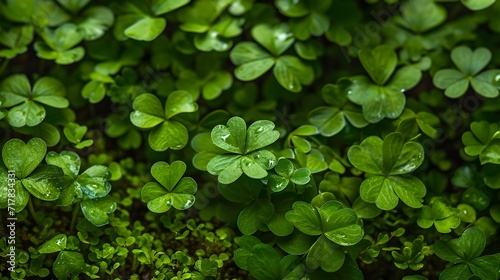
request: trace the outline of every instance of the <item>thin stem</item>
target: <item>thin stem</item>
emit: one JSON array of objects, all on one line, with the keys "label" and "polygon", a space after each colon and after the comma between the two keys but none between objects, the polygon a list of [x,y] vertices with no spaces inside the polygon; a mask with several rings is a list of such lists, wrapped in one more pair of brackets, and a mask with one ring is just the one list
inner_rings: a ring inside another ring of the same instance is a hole
[{"label": "thin stem", "polygon": [[7,66],[9,61],[11,60],[8,59],[4,59],[2,63],[0,65],[0,75],[1,75]]},{"label": "thin stem", "polygon": [[72,232],[74,229],[76,221],[77,215],[78,217],[79,209],[80,209],[79,205],[75,205],[73,210],[71,222],[70,228],[70,232]]},{"label": "thin stem", "polygon": [[32,197],[30,197],[28,203],[29,210],[35,221],[38,226],[38,227],[42,228],[43,226],[43,225],[39,220],[36,215],[36,213],[34,209],[32,201]]}]

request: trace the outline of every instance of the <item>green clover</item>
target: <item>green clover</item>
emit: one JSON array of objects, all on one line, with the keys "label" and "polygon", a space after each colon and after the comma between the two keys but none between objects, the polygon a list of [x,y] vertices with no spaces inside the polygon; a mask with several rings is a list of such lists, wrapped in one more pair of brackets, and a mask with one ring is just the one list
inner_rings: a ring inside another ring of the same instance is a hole
[{"label": "green clover", "polygon": [[481,164],[491,163],[496,164],[500,164],[500,127],[495,123],[489,123],[486,121],[481,121],[479,122],[472,122],[470,126],[471,131],[465,132],[462,136],[462,141],[465,146],[465,153],[470,156],[479,156]]},{"label": "green clover", "polygon": [[380,45],[372,49],[362,49],[359,53],[359,58],[364,68],[371,78],[364,76],[355,76],[350,78],[352,83],[348,89],[348,99],[354,103],[362,106],[363,115],[368,122],[375,123],[387,117],[394,119],[398,117],[402,112],[404,108],[406,100],[404,92],[414,87],[420,81],[422,74],[418,69],[412,66],[405,66],[399,69],[395,72],[398,60],[395,52],[391,47],[384,45]]},{"label": "green clover", "polygon": [[39,138],[34,138],[25,143],[19,139],[12,139],[6,142],[2,149],[2,157],[5,167],[0,166],[0,179],[4,182],[0,186],[0,208],[5,208],[10,207],[9,197],[9,185],[5,182],[14,175],[16,179],[14,181],[15,197],[13,210],[18,213],[25,208],[30,198],[30,194],[39,199],[47,201],[54,201],[58,199],[60,195],[59,184],[63,174],[60,168],[50,165],[40,165],[46,153],[46,145],[44,141]]},{"label": "green clover", "polygon": [[214,175],[218,175],[218,180],[220,183],[227,184],[234,182],[244,173],[251,178],[258,179],[262,179],[268,175],[267,171],[275,166],[276,162],[276,158],[270,151],[261,149],[275,142],[279,137],[279,132],[273,129],[275,126],[273,122],[264,120],[257,121],[250,125],[247,130],[245,121],[239,117],[233,117],[227,121],[227,126],[221,125],[214,127],[211,134],[211,139],[216,146],[229,153],[217,155],[208,162],[207,167],[208,172]]},{"label": "green clover", "polygon": [[498,268],[500,265],[500,260],[497,256],[491,255],[481,256],[486,246],[486,237],[482,230],[476,227],[472,227],[465,230],[460,237],[449,241],[439,240],[434,244],[433,249],[434,253],[440,258],[453,264],[440,273],[439,280],[452,279],[469,279],[476,275],[479,279],[486,280],[496,280],[500,275]]},{"label": "green clover", "polygon": [[197,111],[198,107],[189,93],[184,91],[176,91],[171,93],[168,97],[164,109],[159,99],[155,95],[148,93],[143,94],[134,99],[133,106],[134,111],[130,115],[131,122],[137,127],[145,129],[152,129],[149,134],[148,141],[152,149],[156,151],[164,151],[168,149],[178,150],[183,148],[187,143],[189,137],[188,132],[185,126],[179,122],[172,119],[176,115],[183,113],[193,112]]},{"label": "green clover", "polygon": [[237,66],[235,70],[235,76],[242,81],[251,81],[256,79],[272,68],[275,77],[281,86],[290,91],[299,93],[302,89],[302,85],[307,85],[311,84],[314,78],[313,69],[295,56],[282,54],[294,43],[293,35],[289,30],[288,26],[283,24],[273,28],[269,25],[261,24],[252,28],[251,33],[253,38],[261,45],[267,49],[267,51],[262,49],[259,45],[253,42],[241,42],[234,47],[230,54],[231,61]]},{"label": "green clover", "polygon": [[492,56],[490,50],[482,47],[478,48],[473,51],[468,47],[462,46],[454,48],[451,52],[451,58],[457,69],[441,69],[433,76],[433,83],[437,88],[445,90],[445,95],[451,98],[458,98],[464,95],[468,89],[470,84],[475,92],[482,96],[489,98],[493,98],[499,95],[498,87],[494,83],[500,73],[500,70],[494,69],[481,72],[488,64],[491,60]]},{"label": "green clover", "polygon": [[108,214],[113,213],[116,209],[116,204],[111,196],[108,195],[111,190],[111,184],[107,181],[111,178],[111,173],[107,167],[100,165],[95,165],[90,167],[80,174],[81,162],[80,157],[75,152],[69,151],[63,151],[59,153],[53,152],[49,152],[46,157],[46,162],[51,165],[61,168],[64,172],[65,178],[59,199],[56,201],[58,206],[67,206],[79,202],[82,211],[86,219],[96,226],[103,226],[109,222]]},{"label": "green clover", "polygon": [[93,144],[93,140],[89,139],[81,141],[87,132],[87,126],[81,126],[76,123],[70,122],[65,126],[63,130],[64,134],[68,140],[70,142],[74,144],[76,149],[80,149],[91,146]]},{"label": "green clover", "polygon": [[67,23],[54,30],[46,28],[40,33],[42,40],[37,41],[34,45],[38,57],[49,60],[54,60],[58,64],[67,65],[79,61],[84,57],[85,51],[82,46],[74,47],[77,45],[83,40],[83,35],[79,31],[77,26],[71,23]]},{"label": "green clover", "polygon": [[290,26],[296,38],[300,40],[307,40],[311,35],[316,36],[321,36],[330,28],[330,18],[325,13],[329,8],[333,1],[331,0],[276,0],[276,6],[282,14],[292,18],[290,22]]},{"label": "green clover", "polygon": [[461,211],[459,209],[451,207],[444,199],[438,198],[433,198],[428,205],[424,205],[421,210],[417,223],[420,227],[425,228],[430,228],[433,224],[437,231],[441,233],[450,233],[451,229],[455,229],[459,226],[461,221],[460,216]]},{"label": "green clover", "polygon": [[274,168],[275,173],[269,173],[267,180],[267,184],[273,192],[279,192],[285,189],[288,185],[290,181],[294,184],[303,185],[309,183],[310,179],[311,171],[306,168],[301,168],[295,169],[292,162],[289,160],[284,158],[280,158]]},{"label": "green clover", "polygon": [[[346,258],[345,250],[344,246],[351,246],[356,244],[363,238],[364,234],[363,228],[357,214],[351,209],[345,207],[339,202],[334,200],[325,203],[320,207],[313,206],[307,203],[300,201],[294,203],[292,209],[286,213],[286,219],[291,223],[302,233],[309,236],[314,236],[314,238],[302,238],[301,242],[311,243],[304,246],[307,252],[306,262],[307,266],[313,269],[320,267],[327,272],[335,272],[341,268]],[[292,254],[294,252],[287,252]]]},{"label": "green clover", "polygon": [[12,127],[19,127],[28,126],[32,127],[41,123],[46,118],[46,112],[45,105],[56,108],[65,108],[69,106],[69,101],[65,98],[66,90],[64,86],[59,80],[49,77],[45,77],[38,79],[32,88],[28,79],[24,74],[16,74],[4,79],[0,86],[0,106],[6,108],[11,107],[7,115],[7,119]]},{"label": "green clover", "polygon": [[151,168],[151,173],[158,182],[149,182],[142,188],[141,195],[143,201],[146,202],[149,210],[156,213],[162,213],[167,211],[172,207],[178,210],[185,210],[191,207],[195,201],[194,195],[197,190],[197,185],[193,178],[187,177],[182,178],[186,170],[186,164],[181,161],[175,161],[171,164],[164,162],[156,162]]},{"label": "green clover", "polygon": [[0,48],[0,56],[8,59],[12,59],[19,54],[26,52],[28,48],[27,46],[32,42],[34,29],[32,25],[26,25],[22,26],[16,26],[5,30],[2,28],[0,28],[0,44],[8,48]]},{"label": "green clover", "polygon": [[390,210],[396,207],[400,198],[407,205],[413,208],[418,208],[422,207],[421,199],[426,195],[425,185],[416,177],[406,175],[419,167],[423,161],[424,155],[423,147],[418,143],[411,141],[405,143],[401,134],[397,133],[391,133],[383,140],[375,136],[371,136],[367,138],[359,145],[352,146],[348,151],[348,157],[351,163],[358,169],[371,175],[362,182],[360,189],[360,195],[363,200],[370,203],[375,203],[377,207],[383,210]]}]

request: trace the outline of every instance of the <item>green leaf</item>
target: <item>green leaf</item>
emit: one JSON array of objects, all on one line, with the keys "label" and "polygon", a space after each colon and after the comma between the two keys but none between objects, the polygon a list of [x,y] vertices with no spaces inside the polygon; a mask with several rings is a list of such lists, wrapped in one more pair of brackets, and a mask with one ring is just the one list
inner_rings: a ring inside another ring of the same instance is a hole
[{"label": "green leaf", "polygon": [[302,85],[307,85],[311,84],[314,78],[314,73],[312,67],[303,63],[301,60],[294,56],[285,55],[278,58],[275,65],[273,69],[274,76],[281,86],[290,91],[295,92],[300,92],[302,89]]},{"label": "green leaf", "polygon": [[263,46],[269,51],[276,57],[280,56],[284,52],[294,43],[294,38],[293,33],[290,32],[288,26],[284,24],[272,27],[271,25],[260,24],[253,27],[251,31],[252,36],[257,42]]},{"label": "green leaf", "polygon": [[300,201],[298,201],[293,204],[292,209],[286,215],[286,219],[291,223],[299,230],[304,233],[313,236],[322,234],[322,229],[321,218],[317,208],[307,203]]},{"label": "green leaf", "polygon": [[62,251],[66,249],[67,237],[65,234],[57,234],[50,239],[48,240],[38,247],[38,252],[45,254],[47,254],[55,252]]},{"label": "green leaf", "polygon": [[168,149],[176,150],[180,150],[187,144],[189,137],[188,132],[185,126],[178,122],[169,120],[164,122],[159,126],[155,127],[149,134],[148,141],[152,149],[156,151],[164,151]]},{"label": "green leaf", "polygon": [[248,153],[260,149],[273,143],[279,138],[280,134],[277,130],[274,130],[275,126],[273,122],[265,120],[260,120],[251,124],[248,128],[246,134],[246,140],[245,149],[246,153]]},{"label": "green leaf", "polygon": [[404,20],[404,24],[412,30],[418,33],[422,33],[433,28],[437,26],[446,20],[447,13],[445,8],[435,3],[431,0],[425,0],[417,1],[413,0],[405,3],[402,8],[402,15]]},{"label": "green leaf", "polygon": [[114,15],[111,9],[106,7],[98,6],[94,6],[85,10],[82,14],[82,18],[77,24],[78,29],[82,32],[85,40],[89,41],[98,39],[102,37],[105,33],[112,25],[114,21]]},{"label": "green leaf", "polygon": [[39,138],[32,138],[25,144],[21,139],[11,139],[5,143],[2,149],[2,156],[5,166],[10,170],[14,171],[17,178],[23,179],[30,175],[42,161],[46,153],[46,145],[44,141]]},{"label": "green leaf", "polygon": [[[14,204],[10,203],[9,206],[9,193],[13,192],[8,190],[11,189],[9,182],[9,173],[4,167],[0,165],[0,180],[5,183],[0,185],[0,208],[3,209],[7,208],[8,206],[13,207],[15,212],[18,213],[22,211],[26,206],[30,198],[30,194],[23,186],[20,180],[14,179],[14,185],[13,187],[15,194],[15,199]],[[11,176],[10,179],[13,179]]]},{"label": "green leaf", "polygon": [[158,37],[164,30],[166,26],[166,20],[163,18],[157,18],[146,16],[142,16],[136,21],[125,29],[124,33],[126,36],[135,40],[144,41],[151,41]]},{"label": "green leaf", "polygon": [[161,15],[177,9],[183,6],[184,6],[190,2],[190,0],[153,0],[151,4],[151,9],[153,12],[155,16]]},{"label": "green leaf", "polygon": [[308,255],[307,253],[306,262],[307,266],[312,269],[320,268],[327,272],[335,272],[341,268],[345,260],[345,254],[342,248],[334,243],[330,241],[324,236],[322,234],[317,240],[310,249]]},{"label": "green leaf", "polygon": [[380,45],[373,49],[364,49],[360,50],[359,54],[359,58],[361,63],[372,79],[378,86],[383,86],[386,82],[391,76],[395,69],[397,64],[397,56],[395,52],[391,47],[384,45]]},{"label": "green leaf", "polygon": [[439,240],[434,244],[433,249],[434,253],[440,258],[446,261],[458,263],[462,262],[471,261],[479,257],[483,251],[486,245],[486,238],[484,234],[480,228],[472,227],[465,230],[460,237],[449,241],[445,241]]},{"label": "green leaf", "polygon": [[4,79],[0,85],[0,99],[2,107],[10,107],[21,103],[29,99],[31,92],[31,86],[29,81],[26,75],[18,74],[7,77]]},{"label": "green leaf", "polygon": [[354,245],[360,241],[363,238],[364,234],[363,228],[358,224],[358,215],[351,209],[343,209],[339,201],[329,201],[321,206],[320,211],[326,215],[322,216],[324,235],[331,241],[339,245],[346,246]]},{"label": "green leaf", "polygon": [[45,119],[46,113],[44,107],[30,100],[26,100],[24,103],[13,108],[9,110],[7,117],[9,124],[15,127],[22,127],[26,125],[32,127],[37,125],[41,123]]},{"label": "green leaf", "polygon": [[254,179],[243,176],[241,177],[233,183],[229,184],[218,184],[218,188],[221,195],[228,200],[233,202],[242,204],[249,203],[257,199],[262,188],[262,184],[260,184]]},{"label": "green leaf", "polygon": [[68,279],[70,275],[77,275],[85,270],[85,261],[81,253],[77,252],[65,251],[60,252],[53,265],[53,271],[55,276],[60,280],[64,280]]},{"label": "green leaf", "polygon": [[41,165],[32,172],[29,176],[22,179],[22,183],[25,188],[34,196],[39,199],[47,201],[53,201],[58,199],[60,195],[59,182],[63,175],[62,170],[58,167],[50,165]]},{"label": "green leaf", "polygon": [[175,91],[170,94],[166,102],[165,109],[165,116],[167,120],[174,116],[180,113],[193,112],[198,111],[198,106],[193,99],[191,94],[185,91]]},{"label": "green leaf", "polygon": [[57,0],[64,8],[72,12],[77,12],[80,10],[90,2],[90,0]]},{"label": "green leaf", "polygon": [[78,176],[81,164],[80,157],[75,152],[71,151],[61,151],[59,154],[53,151],[46,154],[45,159],[47,163],[53,165],[57,166],[63,170],[64,174],[72,178],[76,178]]},{"label": "green leaf", "polygon": [[484,9],[490,6],[495,3],[495,0],[461,0],[462,4],[468,8],[469,9],[475,11]]},{"label": "green leaf", "polygon": [[274,169],[275,169],[276,173],[284,177],[289,177],[293,174],[294,168],[293,163],[289,160],[284,158],[280,158],[277,163]]},{"label": "green leaf", "polygon": [[260,280],[268,280],[281,279],[280,258],[278,254],[272,247],[268,245],[263,243],[259,243],[254,246],[251,251],[252,253],[252,257],[248,258],[247,265],[248,265],[248,269],[253,277]]},{"label": "green leaf", "polygon": [[116,209],[116,204],[111,196],[108,195],[101,198],[95,199],[87,199],[80,202],[81,209],[86,219],[91,222],[95,226],[99,227],[109,223],[109,219],[108,214],[113,213]]},{"label": "green leaf", "polygon": [[459,226],[461,221],[460,216],[461,211],[446,204],[446,202],[442,199],[432,199],[429,206],[426,205],[422,207],[421,212],[417,221],[418,225],[423,228],[430,228],[433,224],[440,233],[450,233],[451,229],[455,229]]},{"label": "green leaf", "polygon": [[230,54],[230,58],[233,64],[237,66],[235,70],[235,76],[239,79],[243,81],[251,81],[261,76],[274,66],[275,60],[266,52],[256,44],[252,42],[241,42],[235,46],[232,50]]},{"label": "green leaf", "polygon": [[111,173],[107,167],[100,165],[94,165],[87,169],[80,175],[76,178],[76,183],[80,188],[84,194],[88,196],[89,199],[94,199],[101,198],[105,196],[109,193],[111,189],[111,184],[107,181],[111,178]]},{"label": "green leaf", "polygon": [[146,93],[139,96],[135,99],[133,103],[133,107],[134,111],[131,113],[130,118],[131,122],[136,126],[142,128],[150,128],[162,123],[165,119],[163,108],[159,99],[153,94]]},{"label": "green leaf", "polygon": [[246,128],[246,123],[242,118],[238,117],[233,117],[227,121],[227,126],[222,125],[218,125],[214,127],[211,133],[211,138],[214,144],[220,148],[224,150],[232,153],[243,154],[246,152],[246,139],[247,135]]},{"label": "green leaf", "polygon": [[491,124],[485,121],[479,122],[472,122],[470,127],[472,131],[465,132],[462,136],[462,141],[465,146],[465,153],[473,157],[479,155],[479,158],[482,164],[490,163],[499,164],[500,162],[500,127],[495,123]]},{"label": "green leaf", "polygon": [[58,80],[54,78],[48,77],[43,77],[37,81],[34,86],[32,94],[33,100],[46,105],[57,108],[65,108],[69,106],[69,101],[64,97],[66,94],[66,90],[63,84]]},{"label": "green leaf", "polygon": [[39,41],[35,43],[34,47],[37,52],[37,56],[44,59],[55,60],[56,63],[65,65],[76,62],[82,59],[85,53],[84,47],[74,47],[83,40],[83,36],[79,31],[76,25],[70,23],[66,23],[53,30],[46,28],[41,34],[43,41]]},{"label": "green leaf", "polygon": [[273,216],[274,210],[274,206],[270,201],[262,199],[257,199],[252,203],[244,208],[240,213],[237,220],[237,224],[240,231],[244,234],[250,235],[255,233],[259,228],[268,223]]}]

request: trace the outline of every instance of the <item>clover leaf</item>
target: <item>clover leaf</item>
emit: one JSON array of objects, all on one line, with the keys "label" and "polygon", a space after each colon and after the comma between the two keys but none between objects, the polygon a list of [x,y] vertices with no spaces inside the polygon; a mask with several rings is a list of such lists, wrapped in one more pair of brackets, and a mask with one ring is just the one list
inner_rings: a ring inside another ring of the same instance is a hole
[{"label": "clover leaf", "polygon": [[459,226],[461,221],[460,216],[461,211],[448,205],[444,199],[438,198],[432,198],[429,205],[425,205],[421,208],[421,212],[417,221],[418,225],[423,228],[429,228],[433,225],[435,226],[437,231],[441,233],[450,233],[451,229],[455,229]]},{"label": "clover leaf", "polygon": [[41,253],[46,254],[62,251],[62,250],[66,249],[67,240],[67,236],[64,234],[57,234],[39,246],[37,250]]},{"label": "clover leaf", "polygon": [[500,70],[494,69],[481,72],[488,64],[492,57],[490,50],[482,47],[478,48],[473,51],[468,47],[462,46],[454,48],[451,52],[451,58],[457,69],[441,69],[433,76],[433,83],[437,88],[445,90],[445,95],[451,98],[458,98],[465,94],[470,84],[476,93],[482,96],[489,98],[493,98],[499,95],[498,87],[494,83],[495,77],[500,74]]},{"label": "clover leaf", "polygon": [[158,37],[164,30],[167,23],[165,18],[159,16],[180,8],[190,2],[190,0],[156,0],[148,2],[138,2],[138,6],[129,2],[124,3],[117,7],[121,14],[117,18],[114,27],[114,35],[119,40],[125,40],[129,38],[141,41],[151,41]]},{"label": "clover leaf", "polygon": [[291,29],[294,33],[295,37],[300,40],[307,40],[311,35],[320,36],[328,30],[330,26],[329,17],[325,15],[326,10],[330,7],[332,0],[301,0],[297,1],[291,0],[276,0],[276,6],[282,14],[292,18],[290,25]]},{"label": "clover leaf", "polygon": [[290,181],[295,184],[302,185],[309,183],[311,173],[309,169],[305,168],[301,168],[295,169],[292,162],[289,160],[284,158],[280,158],[274,168],[275,173],[269,173],[267,180],[267,184],[273,192],[279,192],[285,189],[288,185]]},{"label": "clover leaf", "polygon": [[439,240],[434,244],[433,249],[434,253],[440,258],[453,264],[440,273],[439,279],[468,279],[474,276],[484,280],[496,280],[500,275],[498,268],[500,265],[500,259],[492,255],[481,256],[486,246],[486,237],[482,230],[476,227],[472,227],[465,230],[459,238],[454,239],[447,241]]},{"label": "clover leaf", "polygon": [[91,146],[93,144],[93,140],[89,139],[82,141],[82,139],[85,135],[87,132],[87,126],[81,126],[76,123],[71,122],[66,125],[63,130],[64,134],[68,140],[69,141],[74,144],[77,149],[80,149]]},{"label": "clover leaf", "polygon": [[221,125],[214,127],[211,133],[211,139],[215,145],[228,153],[217,155],[208,162],[207,167],[208,172],[214,175],[218,175],[218,179],[220,183],[227,184],[234,182],[244,173],[251,178],[262,179],[268,175],[267,170],[273,168],[276,162],[276,158],[271,152],[261,149],[275,142],[279,137],[279,132],[273,129],[275,126],[273,122],[265,120],[256,121],[247,128],[244,120],[239,117],[233,117],[227,121],[227,126]]},{"label": "clover leaf", "polygon": [[484,9],[494,4],[495,2],[495,0],[461,0],[461,3],[469,9],[475,11]]},{"label": "clover leaf", "polygon": [[179,11],[179,17],[182,22],[179,28],[184,31],[195,33],[194,40],[194,46],[201,51],[216,51],[221,52],[229,50],[233,44],[231,38],[238,36],[243,32],[241,27],[244,22],[241,18],[236,18],[225,14],[221,15],[224,11],[232,2],[227,0],[203,0],[196,2],[188,8]]},{"label": "clover leaf", "polygon": [[184,91],[176,91],[171,93],[168,97],[164,109],[160,101],[155,95],[148,93],[143,94],[134,99],[133,106],[134,111],[130,115],[131,122],[137,127],[145,129],[153,128],[149,134],[148,141],[151,148],[156,151],[164,151],[168,149],[178,150],[183,148],[187,144],[188,138],[188,132],[185,126],[179,122],[172,119],[171,118],[181,113],[196,112],[198,107],[189,93]]},{"label": "clover leaf", "polygon": [[0,106],[6,108],[11,107],[7,115],[7,119],[12,127],[35,126],[41,123],[46,118],[46,112],[45,105],[56,108],[66,108],[69,104],[68,100],[65,98],[66,90],[64,86],[59,80],[49,77],[44,77],[39,79],[32,88],[28,79],[24,74],[16,74],[4,79],[0,87]]},{"label": "clover leaf", "polygon": [[412,88],[420,81],[422,74],[418,69],[412,66],[405,66],[395,71],[398,60],[395,51],[390,47],[386,45],[380,45],[372,49],[363,49],[359,51],[359,58],[364,68],[370,77],[362,76],[350,77],[352,83],[348,89],[348,99],[356,104],[361,105],[364,117],[369,123],[375,123],[385,118],[396,118],[402,113],[405,103],[405,95],[402,93]]},{"label": "clover leaf", "polygon": [[402,5],[402,18],[398,21],[401,25],[417,33],[422,33],[427,31],[439,25],[446,20],[447,13],[445,8],[437,4],[431,0],[414,0],[406,2]]},{"label": "clover leaf", "polygon": [[149,182],[142,188],[141,195],[143,201],[146,202],[149,210],[156,213],[162,213],[167,211],[172,207],[179,210],[184,210],[189,208],[194,204],[195,200],[194,194],[197,192],[197,185],[193,178],[187,177],[182,178],[186,170],[186,164],[181,161],[175,161],[171,164],[164,162],[156,162],[151,168],[151,173],[158,182]]},{"label": "clover leaf", "polygon": [[417,169],[422,163],[424,154],[423,147],[418,143],[411,141],[405,143],[401,134],[397,133],[390,133],[383,140],[375,136],[371,136],[367,138],[359,145],[351,146],[348,152],[348,157],[350,161],[355,167],[364,172],[373,175],[363,181],[360,188],[360,195],[363,200],[370,203],[375,203],[381,210],[390,210],[396,207],[400,198],[407,205],[413,208],[418,208],[422,207],[421,200],[426,194],[426,190],[425,186],[417,177],[411,176],[402,176]]},{"label": "clover leaf", "polygon": [[462,136],[462,141],[465,146],[465,153],[471,156],[479,156],[481,164],[491,163],[496,164],[500,164],[500,127],[495,123],[490,124],[486,121],[481,121],[479,122],[472,122],[470,126],[471,131],[465,132]]},{"label": "clover leaf", "polygon": [[[49,165],[40,165],[45,155],[47,147],[44,141],[39,138],[32,138],[26,143],[19,139],[14,138],[6,142],[2,149],[2,157],[5,168],[0,166],[0,177],[4,182],[8,182],[8,178],[12,178],[11,174],[15,175],[14,189],[16,190],[14,211],[19,212],[24,209],[30,198],[30,194],[39,199],[47,201],[53,201],[58,199],[60,195],[59,182],[63,175],[61,169],[57,167]],[[9,197],[8,184],[2,183],[0,186],[0,207],[5,209],[9,205],[8,200]]]},{"label": "clover leaf", "polygon": [[87,41],[94,40],[101,38],[109,28],[113,25],[114,19],[114,14],[109,8],[101,6],[94,6],[87,9],[82,12],[81,18],[76,24],[79,30],[83,35],[83,39]]},{"label": "clover leaf", "polygon": [[262,49],[259,45],[253,42],[241,42],[234,47],[230,54],[231,61],[237,66],[235,70],[235,76],[242,81],[249,81],[254,80],[262,75],[272,68],[275,77],[279,84],[286,89],[293,92],[300,92],[302,89],[302,85],[308,85],[312,83],[314,75],[311,67],[305,64],[297,57],[290,55],[282,55],[294,42],[293,34],[289,30],[288,26],[283,24],[273,28],[269,25],[261,24],[252,28],[251,33],[253,38],[261,45],[267,49],[267,51]]},{"label": "clover leaf", "polygon": [[315,126],[309,125],[302,125],[288,134],[286,142],[286,147],[295,148],[299,150],[304,153],[310,152],[312,147],[310,141],[304,139],[308,136],[312,136],[318,134],[319,130]]},{"label": "clover leaf", "polygon": [[338,84],[328,84],[323,87],[322,94],[324,101],[331,106],[327,107],[319,107],[310,112],[309,117],[310,123],[318,128],[322,136],[330,137],[339,133],[346,125],[346,120],[350,122],[355,128],[362,128],[368,125],[368,123],[363,116],[363,114],[358,106],[353,104],[347,100],[346,79]]},{"label": "clover leaf", "polygon": [[32,25],[25,25],[23,26],[18,26],[12,27],[6,30],[0,27],[0,45],[6,46],[7,49],[0,48],[0,56],[9,59],[13,59],[16,55],[21,54],[27,51],[27,46],[32,42],[34,29]]},{"label": "clover leaf", "polygon": [[81,163],[81,159],[75,152],[69,151],[62,151],[59,154],[53,151],[48,153],[45,159],[48,164],[59,167],[65,175],[64,182],[59,199],[55,202],[60,206],[67,206],[79,202],[82,211],[86,219],[96,226],[103,226],[109,222],[108,214],[113,213],[116,209],[116,204],[111,196],[108,195],[111,189],[111,184],[107,181],[111,178],[111,173],[107,167],[100,165],[93,165],[80,174]]},{"label": "clover leaf", "polygon": [[79,61],[84,57],[85,51],[82,46],[74,47],[77,45],[83,40],[83,36],[79,31],[77,26],[71,23],[67,23],[54,30],[47,28],[40,34],[43,40],[44,41],[37,41],[34,45],[38,57],[49,60],[55,60],[56,64],[67,65]]},{"label": "clover leaf", "polygon": [[398,127],[396,131],[400,133],[406,137],[404,138],[412,138],[418,135],[419,131],[421,131],[428,136],[432,138],[437,138],[438,133],[435,127],[439,125],[440,119],[436,116],[431,113],[423,111],[416,113],[409,109],[405,109],[401,115],[401,122],[399,122]]},{"label": "clover leaf", "polygon": [[364,237],[364,232],[357,215],[352,209],[346,208],[338,201],[333,200],[325,203],[320,207],[313,206],[307,203],[300,201],[294,203],[291,210],[286,214],[286,219],[295,226],[297,230],[307,235],[314,236],[319,236],[313,244],[309,244],[309,248],[306,259],[307,266],[313,269],[320,267],[327,272],[333,272],[339,270],[342,266],[346,258],[343,246],[349,246],[357,244]]}]

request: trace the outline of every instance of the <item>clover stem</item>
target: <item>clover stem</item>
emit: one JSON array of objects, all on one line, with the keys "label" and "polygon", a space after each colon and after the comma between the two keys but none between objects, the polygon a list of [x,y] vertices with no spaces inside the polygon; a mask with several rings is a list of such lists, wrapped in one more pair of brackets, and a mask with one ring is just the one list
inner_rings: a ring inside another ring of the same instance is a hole
[{"label": "clover stem", "polygon": [[72,232],[74,230],[76,219],[78,215],[80,207],[78,206],[80,205],[75,205],[72,213],[72,217],[70,227],[70,232]]},{"label": "clover stem", "polygon": [[9,61],[11,60],[8,59],[4,59],[0,66],[0,74],[3,73],[3,72],[7,66]]},{"label": "clover stem", "polygon": [[42,228],[43,225],[39,220],[36,215],[36,213],[33,206],[32,197],[30,197],[29,201],[28,199],[28,204],[29,210],[35,221],[38,226],[38,227]]}]

